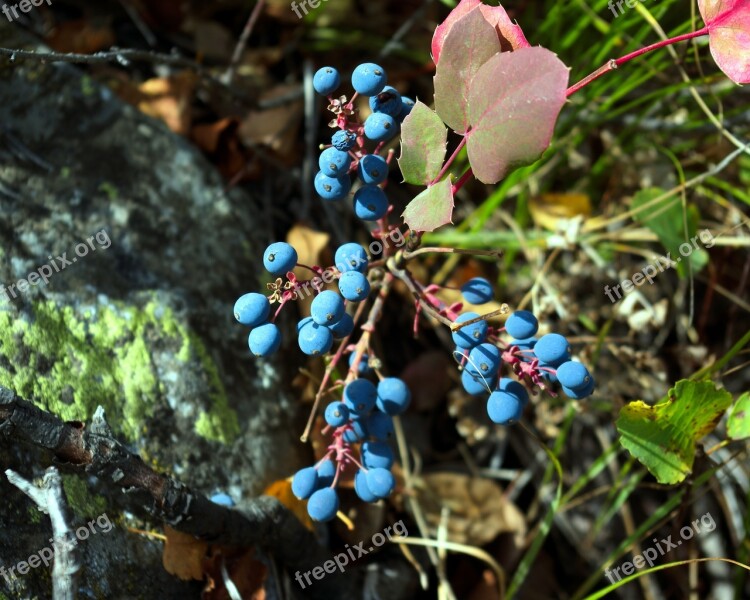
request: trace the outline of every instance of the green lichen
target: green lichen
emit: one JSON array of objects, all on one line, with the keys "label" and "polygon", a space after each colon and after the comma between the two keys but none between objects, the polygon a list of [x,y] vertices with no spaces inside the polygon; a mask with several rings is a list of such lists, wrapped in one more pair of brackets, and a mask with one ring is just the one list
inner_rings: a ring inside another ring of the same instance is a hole
[{"label": "green lichen", "polygon": [[208,439],[228,443],[237,436],[239,427],[236,415],[230,407],[216,367],[199,338],[180,323],[171,311],[152,300],[143,309],[115,302],[88,308],[77,315],[72,307],[59,307],[52,301],[34,303],[31,312],[16,317],[9,312],[0,312],[0,383],[66,420],[89,420],[98,405],[104,407],[111,425],[129,440],[136,440],[145,430],[146,422],[158,402],[165,402],[163,386],[158,380],[149,349],[157,339],[160,345],[169,344],[182,362],[194,357],[198,359],[211,386],[211,408],[197,420],[196,433]]},{"label": "green lichen", "polygon": [[96,518],[106,512],[107,506],[107,502],[105,498],[91,493],[84,481],[78,477],[73,475],[63,475],[62,478],[63,487],[68,504],[72,509],[76,517],[84,519]]}]

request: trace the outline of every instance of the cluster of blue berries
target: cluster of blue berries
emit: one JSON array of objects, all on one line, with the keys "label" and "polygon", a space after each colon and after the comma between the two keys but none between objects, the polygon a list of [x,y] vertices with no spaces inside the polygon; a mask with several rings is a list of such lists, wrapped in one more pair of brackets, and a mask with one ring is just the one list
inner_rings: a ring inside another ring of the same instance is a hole
[{"label": "cluster of blue berries", "polygon": [[[311,518],[316,521],[328,521],[334,518],[339,509],[339,499],[336,489],[341,474],[352,464],[358,468],[354,478],[354,489],[358,497],[366,502],[375,502],[390,495],[395,486],[395,479],[391,471],[395,456],[388,442],[392,439],[394,432],[392,417],[405,411],[411,400],[409,389],[401,379],[393,377],[381,379],[377,386],[363,376],[351,381],[344,387],[342,401],[332,401],[325,410],[326,430],[331,431],[333,440],[326,454],[316,465],[299,470],[292,479],[292,492],[300,499],[308,500],[307,509]],[[359,459],[355,458],[353,447],[359,443]],[[361,363],[367,364],[364,356]]]},{"label": "cluster of blue berries", "polygon": [[[315,281],[298,282],[292,271],[297,265],[298,256],[294,247],[284,241],[271,244],[265,251],[263,258],[264,267],[270,274],[288,279],[286,283],[268,284],[276,290],[273,298],[277,297],[282,305],[302,294],[302,288],[312,285],[316,293],[311,305],[311,314],[297,324],[298,345],[305,354],[313,356],[327,353],[331,348],[335,339],[342,339],[351,334],[354,328],[353,318],[346,311],[346,302],[358,303],[366,299],[370,292],[370,284],[366,275],[369,262],[365,249],[357,243],[346,243],[338,248],[335,255],[338,283],[338,292],[319,289],[322,284]],[[239,297],[234,306],[234,315],[237,321],[252,328],[248,340],[251,353],[257,357],[265,357],[275,352],[281,344],[281,333],[277,325],[268,321],[271,310],[271,301],[263,294],[252,292]]]},{"label": "cluster of blue berries", "polygon": [[[518,421],[529,399],[527,388],[533,389],[537,387],[548,390],[551,395],[555,395],[552,385],[558,383],[567,397],[581,399],[592,394],[596,383],[584,365],[571,359],[569,341],[560,334],[552,333],[536,338],[539,324],[532,312],[522,310],[510,314],[503,329],[495,331],[476,312],[466,312],[457,316],[454,322],[469,324],[453,332],[452,337],[463,368],[461,378],[463,388],[472,396],[488,393],[487,412],[492,422],[505,425]],[[492,286],[488,280],[478,277],[467,281],[461,288],[464,299],[474,305],[485,304],[492,300]],[[507,364],[519,380],[500,376],[503,364]],[[512,339],[504,344],[498,335],[504,331]]]},{"label": "cluster of blue berries", "polygon": [[[314,179],[315,190],[322,199],[331,201],[340,200],[348,196],[352,187],[351,173],[356,172],[361,184],[352,197],[356,216],[365,221],[376,221],[386,216],[389,206],[388,198],[381,186],[387,178],[389,169],[388,160],[378,153],[381,144],[389,140],[399,133],[401,124],[414,105],[414,101],[400,95],[396,89],[387,85],[387,76],[384,68],[372,63],[365,63],[356,67],[352,73],[351,82],[356,94],[369,97],[369,104],[372,111],[363,124],[351,117],[355,114],[354,97],[347,102],[345,95],[337,100],[331,97],[341,84],[341,77],[334,67],[324,67],[318,70],[313,79],[314,88],[320,94],[329,98],[330,104],[329,109],[337,116],[330,124],[339,130],[332,136],[331,145],[323,150],[319,158],[319,170]],[[378,143],[378,147],[371,153],[366,151],[366,140]]]}]

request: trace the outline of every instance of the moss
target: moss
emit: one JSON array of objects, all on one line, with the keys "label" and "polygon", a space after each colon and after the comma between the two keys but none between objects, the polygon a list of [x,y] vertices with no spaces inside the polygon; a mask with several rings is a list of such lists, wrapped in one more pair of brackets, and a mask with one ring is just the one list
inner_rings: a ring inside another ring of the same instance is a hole
[{"label": "moss", "polygon": [[227,397],[216,368],[200,339],[179,322],[171,311],[153,300],[142,309],[116,302],[90,307],[79,315],[70,307],[58,307],[53,301],[37,302],[29,312],[15,317],[9,312],[0,312],[0,383],[66,420],[88,420],[99,404],[104,407],[111,425],[129,440],[135,440],[143,433],[146,419],[151,415],[156,404],[163,399],[163,389],[151,360],[152,340],[172,344],[179,359],[184,361],[196,357],[210,382],[212,407],[198,421],[195,431],[208,439],[225,442],[232,441],[239,431],[236,414],[229,407]]},{"label": "moss", "polygon": [[108,182],[104,182],[99,185],[98,190],[106,194],[109,200],[113,201],[117,200],[118,196],[118,191],[116,187],[112,184]]},{"label": "moss", "polygon": [[34,524],[40,524],[42,520],[42,514],[40,510],[35,506],[28,506],[28,521]]},{"label": "moss", "polygon": [[89,519],[97,517],[106,512],[107,506],[107,502],[105,498],[91,493],[85,481],[74,475],[62,475],[62,481],[64,490],[68,504],[77,518]]}]

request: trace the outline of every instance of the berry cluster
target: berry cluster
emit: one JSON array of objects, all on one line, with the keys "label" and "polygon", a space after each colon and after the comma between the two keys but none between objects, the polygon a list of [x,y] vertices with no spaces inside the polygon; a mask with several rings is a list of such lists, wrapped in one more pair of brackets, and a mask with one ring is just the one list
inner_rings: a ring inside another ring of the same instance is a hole
[{"label": "berry cluster", "polygon": [[[369,262],[365,249],[357,243],[346,243],[339,247],[335,253],[336,269],[324,270],[317,266],[307,267],[314,275],[311,280],[298,280],[292,271],[297,265],[298,256],[294,247],[284,242],[276,242],[267,247],[263,257],[264,267],[269,273],[278,277],[277,281],[267,285],[273,292],[270,298],[255,292],[244,294],[234,304],[234,315],[237,321],[252,328],[248,340],[251,353],[257,357],[267,357],[280,347],[282,333],[273,321],[286,303],[310,294],[311,286],[316,295],[311,305],[311,315],[300,320],[297,326],[299,348],[307,355],[319,355],[327,353],[331,349],[334,339],[342,339],[351,334],[354,328],[353,318],[346,312],[346,302],[357,303],[369,297],[370,287],[366,274]],[[338,278],[338,292],[323,289],[324,283],[329,283]],[[277,301],[281,304],[270,323],[271,303]]]},{"label": "berry cluster", "polygon": [[[314,466],[303,468],[294,475],[292,482],[292,492],[300,499],[308,500],[307,509],[311,519],[318,521],[329,521],[337,514],[339,501],[336,489],[341,474],[351,465],[358,467],[354,479],[354,489],[358,497],[366,502],[374,502],[390,495],[396,485],[391,469],[395,456],[387,442],[392,438],[394,431],[392,417],[405,411],[411,400],[410,392],[402,380],[394,377],[381,379],[377,386],[363,376],[350,381],[344,388],[342,400],[330,402],[325,411],[326,426],[324,433],[332,432],[332,441],[325,456]],[[354,455],[353,444],[359,444],[359,460]],[[365,375],[371,370],[365,367]],[[359,364],[367,364],[365,359]]]},{"label": "berry cluster", "polygon": [[[384,68],[372,63],[364,63],[354,69],[351,80],[355,93],[349,101],[344,95],[336,99],[331,96],[340,85],[341,79],[337,70],[332,67],[324,67],[318,70],[313,79],[314,88],[320,94],[329,98],[329,108],[337,117],[330,122],[331,127],[339,129],[332,137],[331,145],[324,148],[319,158],[319,170],[314,179],[315,190],[322,199],[334,201],[343,199],[350,193],[352,186],[351,174],[356,172],[361,183],[353,196],[354,213],[363,221],[376,221],[385,217],[389,209],[389,203],[382,187],[387,178],[391,156],[385,157],[379,154],[384,144],[399,133],[401,124],[414,105],[414,101],[400,95],[396,89],[387,85],[387,76]],[[356,113],[354,102],[359,95],[368,97],[371,113],[363,123],[353,117]],[[366,149],[367,141],[377,144],[371,153]]]},{"label": "berry cluster", "polygon": [[[487,412],[492,422],[505,425],[518,421],[529,399],[528,387],[533,392],[537,387],[555,396],[552,386],[557,382],[569,398],[581,399],[590,395],[594,391],[595,381],[584,365],[571,359],[569,343],[565,337],[556,333],[547,334],[537,339],[538,321],[530,311],[520,310],[509,315],[503,328],[495,330],[475,312],[466,312],[455,316],[454,323],[468,323],[452,333],[462,371],[461,380],[463,388],[472,396],[488,393]],[[493,298],[490,282],[483,278],[474,278],[461,287],[463,298],[473,304],[485,304]],[[518,380],[500,376],[503,364],[507,364]],[[499,336],[504,333],[511,339],[504,343]]]}]

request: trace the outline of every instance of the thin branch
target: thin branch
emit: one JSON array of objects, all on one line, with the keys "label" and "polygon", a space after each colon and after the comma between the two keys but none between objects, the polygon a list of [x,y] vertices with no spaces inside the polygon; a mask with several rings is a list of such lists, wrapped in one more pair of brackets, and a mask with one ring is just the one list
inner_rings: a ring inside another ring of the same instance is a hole
[{"label": "thin branch", "polygon": [[265,0],[257,0],[255,5],[241,34],[232,56],[230,64],[223,78],[226,83],[230,85],[232,84],[236,73],[236,69],[241,59],[243,53],[246,47],[255,25],[265,5]]},{"label": "thin branch", "polygon": [[77,582],[81,567],[75,551],[75,534],[68,524],[68,510],[59,473],[55,467],[50,467],[46,472],[44,479],[43,488],[39,488],[26,480],[17,473],[9,469],[5,472],[9,481],[32,499],[41,511],[50,516],[52,526],[54,554],[52,575],[53,581],[53,600],[75,600],[77,596]]}]

